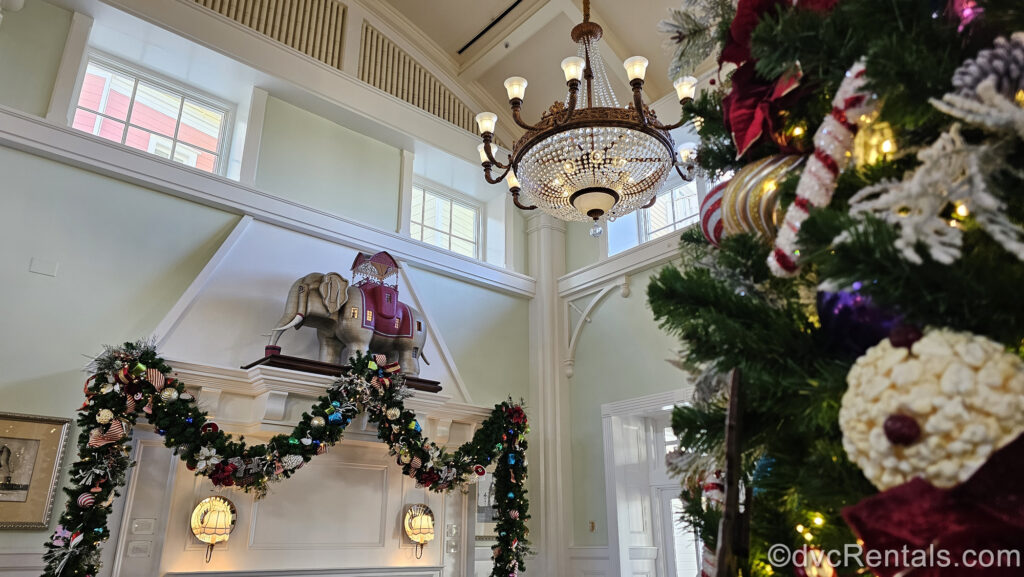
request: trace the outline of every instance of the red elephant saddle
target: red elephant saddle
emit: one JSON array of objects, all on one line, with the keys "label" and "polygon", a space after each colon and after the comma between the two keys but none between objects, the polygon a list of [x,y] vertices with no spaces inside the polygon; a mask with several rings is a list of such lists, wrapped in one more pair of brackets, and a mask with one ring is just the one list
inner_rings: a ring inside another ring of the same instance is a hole
[{"label": "red elephant saddle", "polygon": [[363,295],[363,302],[366,309],[362,317],[362,327],[372,329],[379,335],[391,337],[413,338],[413,321],[411,311],[407,305],[398,301],[397,289],[389,286],[371,283],[365,283],[358,286]]}]

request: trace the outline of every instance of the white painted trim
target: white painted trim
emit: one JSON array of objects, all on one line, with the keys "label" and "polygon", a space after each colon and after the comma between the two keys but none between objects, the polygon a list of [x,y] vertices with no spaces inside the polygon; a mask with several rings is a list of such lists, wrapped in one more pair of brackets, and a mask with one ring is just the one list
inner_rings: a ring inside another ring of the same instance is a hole
[{"label": "white painted trim", "polygon": [[268,95],[267,91],[253,86],[242,154],[239,181],[245,186],[255,186],[255,180],[258,169],[258,165],[263,133]]},{"label": "white painted trim", "polygon": [[156,327],[153,334],[156,339],[157,348],[161,348],[170,334],[189,311],[200,293],[205,287],[219,266],[224,262],[231,251],[237,244],[254,219],[250,216],[243,216],[193,281]]},{"label": "white painted trim", "polygon": [[44,569],[45,565],[42,559],[43,552],[42,541],[44,537],[40,531],[40,543],[38,550],[4,551],[0,551],[0,576],[9,577],[34,577],[40,575]]},{"label": "white painted trim", "polygon": [[445,341],[438,331],[433,320],[416,293],[414,286],[405,270],[400,267],[399,272],[400,278],[404,285],[406,294],[412,302],[411,304],[422,314],[426,323],[427,330],[440,352],[446,367],[452,376],[458,390],[467,404],[472,404],[472,397],[456,365],[452,354]]},{"label": "white painted trim", "polygon": [[360,56],[362,26],[365,19],[365,9],[358,2],[343,2],[346,8],[343,34],[342,71],[358,78],[358,71]]},{"label": "white painted trim", "polygon": [[88,42],[93,22],[91,17],[75,11],[72,16],[70,27],[62,55],[46,116],[49,122],[65,126],[71,123],[71,111],[78,92],[78,84],[88,47]]},{"label": "white painted trim", "polygon": [[[568,353],[567,357],[564,363],[566,366],[566,376],[572,378],[574,372],[575,354],[580,335],[585,325],[590,322],[590,314],[608,293],[622,286],[622,284],[613,284],[604,287],[588,304],[580,313],[580,318],[573,330],[569,340]],[[571,301],[567,301],[570,306],[573,306]]]},{"label": "white painted trim", "polygon": [[690,402],[693,392],[693,384],[689,384],[681,389],[652,394],[632,399],[602,404],[601,413],[603,417],[615,416],[619,417],[626,416],[637,416],[660,412],[666,405],[677,405]]},{"label": "white painted trim", "polygon": [[411,567],[407,568],[397,567],[366,569],[301,569],[246,571],[194,572],[178,572],[166,573],[164,577],[241,577],[294,577],[312,576],[321,577],[441,577],[444,567],[439,566],[433,567]]},{"label": "white painted trim", "polygon": [[571,298],[603,284],[614,278],[626,275],[631,275],[639,271],[673,261],[679,257],[678,239],[674,234],[632,248],[558,278],[558,292],[562,298]]},{"label": "white painted trim", "polygon": [[536,289],[536,281],[530,277],[487,263],[438,249],[427,244],[288,201],[219,176],[200,171],[100,139],[70,128],[53,125],[39,118],[0,105],[0,144],[175,196],[235,213],[250,215],[259,220],[359,250],[375,253],[384,247],[394,256],[430,271],[515,296],[532,297]]},{"label": "white painted trim", "polygon": [[401,157],[400,166],[401,173],[400,178],[399,205],[397,229],[398,234],[408,237],[411,233],[410,227],[411,219],[412,190],[416,179],[413,171],[415,152],[408,150],[400,150]]}]

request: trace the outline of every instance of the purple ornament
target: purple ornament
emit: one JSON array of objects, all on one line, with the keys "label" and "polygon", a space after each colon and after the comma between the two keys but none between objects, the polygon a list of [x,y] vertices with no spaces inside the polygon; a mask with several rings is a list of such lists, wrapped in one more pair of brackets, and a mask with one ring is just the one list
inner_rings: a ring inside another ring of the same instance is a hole
[{"label": "purple ornament", "polygon": [[823,290],[817,294],[817,309],[821,326],[819,335],[824,339],[826,348],[839,353],[857,357],[886,337],[901,318],[896,312],[882,309],[874,304],[869,297],[858,292],[861,283],[854,283],[852,291],[827,292]]}]

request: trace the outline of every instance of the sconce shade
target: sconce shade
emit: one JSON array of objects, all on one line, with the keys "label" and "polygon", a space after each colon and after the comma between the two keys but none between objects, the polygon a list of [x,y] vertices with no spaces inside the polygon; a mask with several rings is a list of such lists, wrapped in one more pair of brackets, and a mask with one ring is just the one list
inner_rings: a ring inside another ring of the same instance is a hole
[{"label": "sconce shade", "polygon": [[637,80],[644,80],[645,78],[646,69],[649,63],[645,57],[639,56],[634,56],[626,59],[622,64],[627,72],[628,77],[630,81]]},{"label": "sconce shade", "polygon": [[424,504],[411,505],[407,511],[404,520],[404,527],[406,534],[412,542],[422,545],[433,540],[435,535],[434,526],[434,516],[431,510]]},{"label": "sconce shade", "polygon": [[677,97],[681,101],[694,98],[698,81],[697,77],[689,76],[683,76],[674,81],[673,85],[677,93]]},{"label": "sconce shade", "polygon": [[208,545],[206,561],[210,561],[214,545],[227,541],[235,526],[237,514],[234,504],[227,499],[217,496],[213,496],[204,499],[197,504],[192,513],[190,520],[190,527],[195,537]]},{"label": "sconce shade", "polygon": [[480,134],[493,133],[494,131],[497,120],[497,114],[490,112],[482,112],[476,115],[475,119],[477,123]]},{"label": "sconce shade", "polygon": [[561,66],[565,76],[566,81],[578,80],[582,80],[585,67],[585,60],[582,58],[574,56],[565,58],[561,63]]},{"label": "sconce shade", "polygon": [[528,83],[526,79],[522,77],[514,76],[505,80],[504,85],[507,91],[509,100],[516,99],[523,99],[525,95],[525,90],[527,87]]}]

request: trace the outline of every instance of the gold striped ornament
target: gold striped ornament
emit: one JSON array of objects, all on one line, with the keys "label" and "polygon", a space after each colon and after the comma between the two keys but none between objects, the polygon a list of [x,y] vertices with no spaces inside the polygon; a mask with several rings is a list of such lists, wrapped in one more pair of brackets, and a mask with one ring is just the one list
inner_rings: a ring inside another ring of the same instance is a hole
[{"label": "gold striped ornament", "polygon": [[745,233],[752,233],[770,241],[774,239],[782,214],[778,201],[778,185],[787,175],[801,166],[806,157],[798,155],[776,155],[757,160],[741,168],[722,190],[721,217],[723,224],[723,236]]}]

